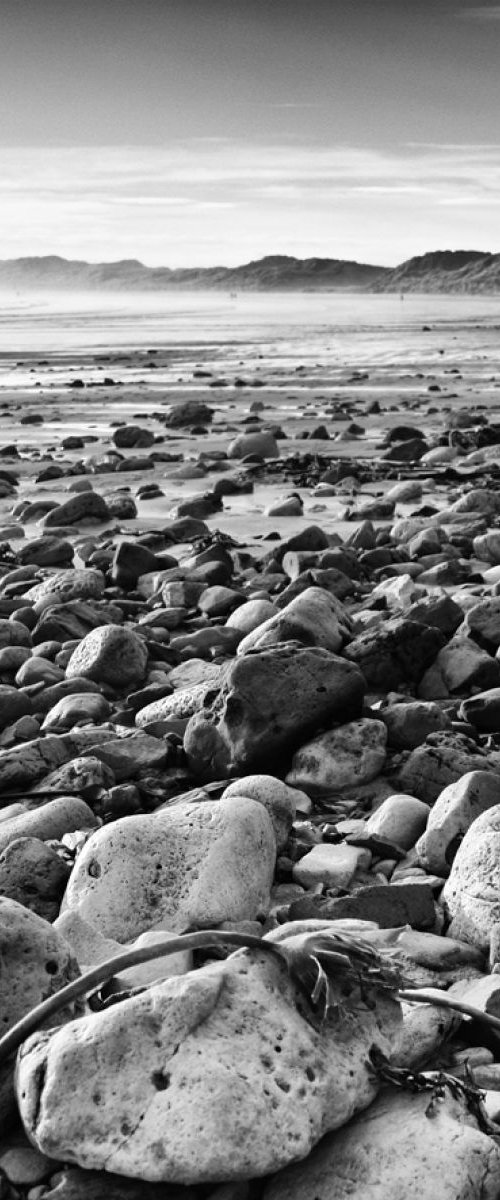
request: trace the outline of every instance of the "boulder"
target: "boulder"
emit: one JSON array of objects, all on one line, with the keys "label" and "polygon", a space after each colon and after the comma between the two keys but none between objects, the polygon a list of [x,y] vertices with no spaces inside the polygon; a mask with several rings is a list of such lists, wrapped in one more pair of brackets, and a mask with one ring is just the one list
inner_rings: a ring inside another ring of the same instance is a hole
[{"label": "boulder", "polygon": [[276,843],[270,818],[261,803],[242,797],[237,804],[229,799],[199,803],[179,803],[171,808],[157,810],[152,816],[132,816],[120,819],[100,830],[88,840],[76,862],[64,897],[63,910],[75,910],[104,934],[121,942],[128,941],[151,929],[164,929],[174,932],[198,927],[211,928],[229,921],[252,920],[267,913],[276,855]]},{"label": "boulder", "polygon": [[465,835],[456,853],[449,876],[443,888],[442,897],[452,918],[449,935],[487,951],[492,929],[500,920],[500,804],[490,808],[475,819]]},{"label": "boulder", "polygon": [[262,804],[266,809],[272,821],[278,851],[283,850],[287,842],[296,814],[296,802],[302,794],[293,788],[289,787],[278,778],[268,775],[249,775],[236,780],[225,789],[221,798],[235,801],[243,797],[249,798]]},{"label": "boulder", "polygon": [[44,520],[44,529],[50,529],[59,526],[63,527],[92,521],[104,522],[108,519],[109,513],[107,505],[103,497],[98,493],[92,491],[75,494],[48,513]]},{"label": "boulder", "polygon": [[42,729],[54,732],[64,732],[71,729],[75,724],[87,724],[92,723],[99,724],[107,720],[111,713],[111,706],[102,694],[85,692],[64,696],[54,705],[50,708],[42,724]]},{"label": "boulder", "polygon": [[227,454],[229,459],[242,459],[249,455],[257,455],[264,459],[271,459],[278,458],[280,454],[279,446],[273,434],[269,432],[261,431],[263,432],[245,433],[240,434],[228,445]]},{"label": "boulder", "polygon": [[67,761],[71,756],[71,750],[61,737],[54,735],[34,739],[25,745],[17,746],[11,749],[0,751],[0,794],[30,786],[45,776],[56,767]]},{"label": "boulder", "polygon": [[481,733],[500,733],[500,687],[496,687],[466,698],[462,701],[458,713],[458,718],[471,724]]},{"label": "boulder", "polygon": [[[500,662],[484,649],[479,646],[473,639],[462,635],[459,631],[439,653],[436,658],[432,669],[440,672],[445,685],[444,694],[463,694],[477,688],[481,690],[500,686]],[[425,675],[421,685],[425,686]]]},{"label": "boulder", "polygon": [[376,713],[386,726],[389,746],[396,750],[411,750],[422,744],[426,739],[428,735],[437,731],[451,728],[451,721],[447,714],[434,702],[412,701],[383,705]]},{"label": "boulder", "polygon": [[404,617],[394,617],[374,629],[370,629],[354,638],[344,652],[346,658],[359,666],[369,687],[375,689],[397,689],[403,684],[415,684],[421,679],[425,670],[434,660],[446,641],[441,631],[434,627],[424,625]]},{"label": "boulder", "polygon": [[[58,915],[70,868],[55,851],[41,839],[30,837],[23,837],[11,842],[0,854],[0,895],[16,901],[49,922],[53,922]],[[3,825],[1,821],[0,826],[0,835]]]},{"label": "boulder", "polygon": [[434,1196],[447,1200],[495,1200],[500,1187],[500,1150],[495,1141],[482,1130],[463,1095],[446,1087],[443,1099],[433,1099],[430,1091],[408,1091],[391,1087],[385,1089],[366,1112],[359,1115],[345,1128],[328,1135],[307,1159],[284,1170],[268,1183],[264,1190],[264,1200],[403,1200],[427,1200]]},{"label": "boulder", "polygon": [[499,764],[484,753],[470,740],[459,735],[443,733],[441,742],[431,743],[429,739],[411,753],[398,774],[398,782],[402,790],[429,804],[434,803],[444,788],[458,780],[465,774],[472,771],[490,771],[498,777],[500,770]]},{"label": "boulder", "polygon": [[212,423],[214,409],[204,403],[204,402],[192,399],[193,400],[180,401],[172,405],[169,410],[162,418],[162,422],[169,428],[180,428],[199,424],[203,425]]},{"label": "boulder", "polygon": [[364,718],[334,728],[303,744],[293,757],[291,767],[286,777],[286,782],[293,787],[301,788],[311,795],[322,795],[341,792],[345,789],[371,781],[381,772],[385,763],[387,734],[386,727],[382,721]]},{"label": "boulder", "polygon": [[375,835],[408,851],[415,843],[426,827],[430,810],[428,805],[413,796],[401,793],[395,793],[385,799],[379,807],[371,814],[366,823],[366,832]]},{"label": "boulder", "polygon": [[[10,815],[10,808],[0,810],[0,854],[4,852],[8,846],[19,839],[60,840],[67,833],[82,829],[94,829],[98,823],[90,807],[80,797],[60,795],[34,808],[17,810]],[[31,803],[38,798],[32,794],[30,798]]]},{"label": "boulder", "polygon": [[265,599],[252,599],[241,605],[227,618],[226,625],[239,630],[243,635],[247,635],[251,633],[259,627],[262,628],[263,624],[268,622],[269,618],[275,616],[278,611],[276,605],[269,600]]},{"label": "boulder", "polygon": [[74,553],[74,548],[70,542],[56,535],[50,535],[46,534],[39,538],[27,541],[17,551],[17,559],[19,564],[31,564],[39,566],[62,566],[72,564]]},{"label": "boulder", "polygon": [[280,961],[261,951],[242,951],[226,960],[162,983],[62,1031],[35,1034],[24,1043],[18,1059],[17,1092],[22,1119],[32,1141],[42,1151],[89,1169],[104,1169],[134,1178],[191,1184],[247,1179],[268,1174],[308,1154],[325,1132],[343,1124],[372,1100],[378,1085],[366,1062],[373,1043],[387,1055],[397,1045],[401,1027],[400,1006],[386,994],[367,1001],[356,984],[347,998],[333,980],[331,1002],[345,1013],[316,1030],[298,1010],[295,989]]},{"label": "boulder", "polygon": [[76,676],[92,679],[96,682],[109,684],[117,690],[133,685],[140,684],[144,679],[146,672],[148,653],[144,640],[128,629],[111,624],[101,626],[88,633],[73,653],[66,669],[66,677],[70,679]]},{"label": "boulder", "polygon": [[191,767],[200,775],[215,778],[248,773],[249,769],[265,770],[280,755],[287,754],[299,742],[311,735],[316,728],[340,717],[357,716],[360,710],[364,688],[363,678],[356,666],[320,647],[301,647],[291,642],[268,650],[254,651],[229,663],[216,697],[207,696],[205,708],[190,719],[184,738],[184,747]]},{"label": "boulder", "polygon": [[426,829],[417,843],[416,848],[419,859],[427,871],[440,875],[448,875],[457,850],[467,831],[480,814],[500,804],[500,776],[481,770],[472,770],[442,790],[431,809]]},{"label": "boulder", "polygon": [[102,572],[91,568],[85,569],[69,569],[57,572],[29,589],[23,596],[23,600],[29,600],[33,605],[35,612],[39,615],[47,608],[57,604],[63,604],[74,599],[100,599],[104,591],[105,581]]},{"label": "boulder", "polygon": [[332,595],[320,588],[312,587],[305,590],[277,614],[268,618],[263,624],[247,634],[239,644],[237,654],[242,655],[253,649],[263,649],[285,641],[296,640],[307,645],[321,646],[335,653],[339,651],[347,633],[348,619],[341,603]]},{"label": "boulder", "polygon": [[[0,977],[0,1028],[4,1034],[36,1005],[58,991],[80,974],[77,963],[69,946],[49,923],[14,900],[0,896],[0,942],[2,950],[2,969]],[[5,1121],[14,1107],[13,1062],[9,1060],[0,1065],[0,1120]],[[56,1025],[74,1013],[65,1010],[52,1019]]]},{"label": "boulder", "polygon": [[135,425],[130,425],[124,424],[115,429],[112,436],[112,440],[115,446],[120,449],[139,448],[147,448],[154,444],[154,434],[146,428]]}]

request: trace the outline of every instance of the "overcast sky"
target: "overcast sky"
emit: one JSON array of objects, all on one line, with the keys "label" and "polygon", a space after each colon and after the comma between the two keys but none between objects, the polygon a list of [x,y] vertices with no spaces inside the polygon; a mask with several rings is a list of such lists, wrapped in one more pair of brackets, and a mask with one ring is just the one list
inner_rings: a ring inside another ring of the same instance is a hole
[{"label": "overcast sky", "polygon": [[499,249],[500,177],[500,5],[442,0],[183,0],[0,0],[0,258],[54,253],[96,261],[136,257],[150,265],[184,266],[239,263],[271,253],[348,258],[391,265],[432,248]]}]

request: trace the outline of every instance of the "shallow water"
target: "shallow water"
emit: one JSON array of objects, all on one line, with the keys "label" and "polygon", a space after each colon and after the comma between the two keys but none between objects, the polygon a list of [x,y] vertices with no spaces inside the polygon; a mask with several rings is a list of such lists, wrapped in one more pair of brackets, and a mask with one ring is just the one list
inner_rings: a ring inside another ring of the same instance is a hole
[{"label": "shallow water", "polygon": [[426,322],[441,328],[500,324],[500,297],[408,295],[402,301],[398,295],[341,293],[238,293],[234,299],[227,293],[81,293],[45,292],[36,294],[0,293],[0,353],[96,351],[127,346],[134,348],[197,344],[201,346],[251,342],[255,340],[292,342],[305,336],[325,345],[325,337],[352,332],[410,331]]}]

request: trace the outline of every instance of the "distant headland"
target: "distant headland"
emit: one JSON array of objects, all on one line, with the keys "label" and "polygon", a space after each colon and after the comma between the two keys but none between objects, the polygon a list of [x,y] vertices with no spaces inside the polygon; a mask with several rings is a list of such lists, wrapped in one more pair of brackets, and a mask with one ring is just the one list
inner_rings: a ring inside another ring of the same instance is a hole
[{"label": "distant headland", "polygon": [[472,250],[438,251],[411,258],[392,268],[339,259],[313,257],[305,259],[284,255],[272,255],[235,267],[182,268],[148,267],[134,259],[103,263],[70,260],[54,255],[0,260],[0,289],[24,292],[44,290],[73,291],[152,291],[193,290],[242,291],[375,292],[471,294],[494,294],[500,291],[500,255]]}]

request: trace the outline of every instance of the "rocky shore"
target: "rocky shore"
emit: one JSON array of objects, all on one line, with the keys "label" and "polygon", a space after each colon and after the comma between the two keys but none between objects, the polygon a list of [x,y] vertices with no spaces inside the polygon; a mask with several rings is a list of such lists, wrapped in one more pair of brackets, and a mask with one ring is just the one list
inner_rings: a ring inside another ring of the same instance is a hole
[{"label": "rocky shore", "polygon": [[[0,418],[0,1200],[431,1200],[495,1200],[500,1194],[500,954],[500,397],[493,329],[421,329],[332,348],[250,344],[2,360]],[[36,1007],[72,984],[57,1013],[22,1036],[19,1051],[3,1040]],[[96,968],[91,988],[76,982]]]}]

